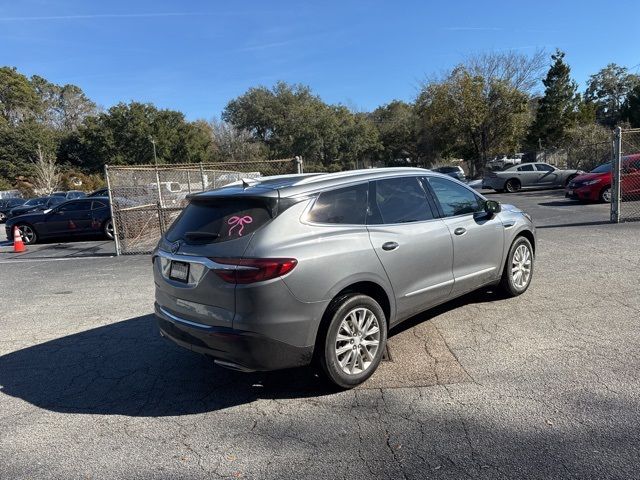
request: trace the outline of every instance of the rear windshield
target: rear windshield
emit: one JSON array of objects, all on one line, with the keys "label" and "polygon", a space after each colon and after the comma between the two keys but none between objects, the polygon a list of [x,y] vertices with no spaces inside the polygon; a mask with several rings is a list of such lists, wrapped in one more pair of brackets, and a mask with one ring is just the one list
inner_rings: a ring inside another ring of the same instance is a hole
[{"label": "rear windshield", "polygon": [[609,163],[605,164],[603,164],[597,167],[590,172],[591,173],[607,173],[611,171],[611,164]]},{"label": "rear windshield", "polygon": [[271,218],[269,211],[265,204],[257,200],[237,199],[217,199],[204,202],[191,202],[174,223],[166,235],[166,239],[170,242],[181,240],[187,243],[216,243],[231,240],[249,235],[268,222]]}]

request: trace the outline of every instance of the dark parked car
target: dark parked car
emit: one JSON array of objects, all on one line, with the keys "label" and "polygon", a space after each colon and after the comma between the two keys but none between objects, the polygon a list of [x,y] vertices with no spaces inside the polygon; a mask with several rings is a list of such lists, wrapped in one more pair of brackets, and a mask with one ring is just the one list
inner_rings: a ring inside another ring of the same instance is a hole
[{"label": "dark parked car", "polygon": [[386,168],[325,174],[265,177],[190,196],[188,205],[160,241],[152,259],[156,290],[155,312],[162,334],[182,347],[212,356],[219,365],[240,370],[268,370],[305,365],[316,359],[332,382],[347,389],[365,381],[377,367],[384,352],[388,329],[422,311],[487,285],[498,285],[510,297],[527,291],[534,271],[535,228],[529,216],[517,208],[486,199],[462,183],[441,174],[418,168]]},{"label": "dark parked car", "polygon": [[49,211],[27,214],[7,220],[5,227],[8,240],[13,240],[13,227],[18,227],[26,244],[32,244],[41,239],[55,237],[73,237],[102,234],[113,240],[113,229],[108,198],[104,197],[94,197],[90,198],[67,201]]},{"label": "dark parked car", "polygon": [[466,182],[466,177],[463,169],[459,166],[441,166],[443,167],[431,168],[432,171],[444,174],[463,182]]},{"label": "dark parked car", "polygon": [[55,196],[50,196],[48,197],[39,197],[28,200],[20,206],[15,207],[8,212],[7,219],[34,212],[38,212],[47,210],[66,201],[65,197]]},{"label": "dark parked car", "polygon": [[4,222],[7,218],[8,214],[10,210],[25,203],[27,201],[26,199],[11,197],[13,198],[8,198],[0,199],[0,223]]},{"label": "dark parked car", "polygon": [[53,192],[51,196],[63,197],[68,200],[80,198],[83,198],[87,196],[86,193],[78,190],[71,190],[69,191],[59,191]]}]

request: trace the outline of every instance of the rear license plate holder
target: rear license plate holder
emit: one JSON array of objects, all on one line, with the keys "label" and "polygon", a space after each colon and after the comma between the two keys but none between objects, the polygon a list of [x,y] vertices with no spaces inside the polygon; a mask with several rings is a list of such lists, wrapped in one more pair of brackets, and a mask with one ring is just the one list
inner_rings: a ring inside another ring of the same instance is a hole
[{"label": "rear license plate holder", "polygon": [[169,277],[170,279],[184,283],[188,282],[189,275],[190,265],[189,263],[172,260],[170,266]]}]

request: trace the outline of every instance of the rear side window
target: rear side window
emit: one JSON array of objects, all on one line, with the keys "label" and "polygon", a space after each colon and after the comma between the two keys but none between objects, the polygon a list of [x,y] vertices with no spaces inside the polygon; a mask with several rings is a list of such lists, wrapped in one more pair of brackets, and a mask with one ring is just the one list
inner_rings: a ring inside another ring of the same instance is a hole
[{"label": "rear side window", "polygon": [[539,171],[545,172],[549,172],[554,171],[554,168],[552,166],[544,164],[536,164],[536,169]]},{"label": "rear side window", "polygon": [[393,224],[415,222],[429,220],[435,218],[426,198],[426,194],[417,177],[403,177],[375,181],[375,197],[372,202],[372,214],[369,224]]},{"label": "rear side window", "polygon": [[368,188],[368,183],[324,192],[319,195],[307,217],[309,221],[317,223],[336,224],[351,224],[364,225],[366,221]]},{"label": "rear side window", "polygon": [[179,240],[194,244],[201,243],[218,243],[243,237],[251,234],[271,219],[270,212],[265,204],[257,200],[232,198],[227,199],[211,199],[207,201],[192,201],[173,224],[166,235],[166,239],[171,242]]},{"label": "rear side window", "polygon": [[93,201],[92,204],[92,210],[104,208],[107,206],[105,203],[98,201]]}]

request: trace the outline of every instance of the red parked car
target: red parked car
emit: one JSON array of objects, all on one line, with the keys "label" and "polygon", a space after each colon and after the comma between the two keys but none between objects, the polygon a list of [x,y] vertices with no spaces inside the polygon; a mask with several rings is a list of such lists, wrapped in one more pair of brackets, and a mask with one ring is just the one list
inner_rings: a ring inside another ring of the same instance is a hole
[{"label": "red parked car", "polygon": [[[611,190],[612,178],[611,163],[607,163],[599,166],[590,172],[578,176],[572,179],[565,189],[565,197],[583,201],[599,201],[607,203],[611,202],[612,195]],[[623,198],[633,197],[640,200],[640,154],[634,154],[622,158],[622,169],[621,194]]]}]

